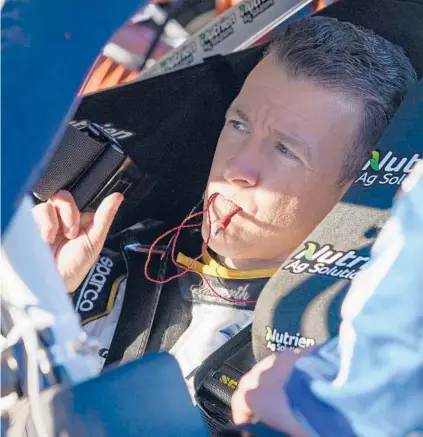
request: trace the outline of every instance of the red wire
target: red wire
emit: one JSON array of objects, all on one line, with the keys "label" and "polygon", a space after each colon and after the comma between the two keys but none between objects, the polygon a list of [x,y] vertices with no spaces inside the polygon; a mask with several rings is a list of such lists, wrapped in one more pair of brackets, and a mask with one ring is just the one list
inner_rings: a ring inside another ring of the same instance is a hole
[{"label": "red wire", "polygon": [[[212,203],[218,194],[214,193],[210,198],[205,209],[197,213],[190,215],[184,219],[181,224],[169,230],[158,237],[153,243],[150,248],[144,268],[144,273],[146,278],[150,281],[157,284],[163,284],[180,277],[191,269],[185,268],[183,272],[179,273],[168,278],[164,280],[159,280],[151,278],[148,273],[148,268],[154,248],[157,244],[160,241],[167,236],[177,230],[177,232],[172,243],[171,254],[173,263],[178,267],[182,267],[176,263],[175,254],[176,244],[182,229],[193,228],[201,225],[201,223],[191,224],[184,224],[188,221],[192,219],[205,213],[209,214],[208,211]],[[195,261],[201,258],[201,254],[196,258],[194,259]],[[209,219],[209,230],[211,230],[210,221]],[[209,235],[207,241],[209,241],[210,237]]]},{"label": "red wire", "polygon": [[218,227],[220,231],[222,231],[226,229],[232,219],[238,212],[242,211],[242,208],[238,206],[237,206],[233,211],[226,216],[224,218],[219,224]]},{"label": "red wire", "polygon": [[[184,222],[197,216],[204,213],[202,211],[186,218],[181,224],[169,230],[160,236],[155,240],[150,248],[144,268],[144,273],[146,278],[150,281],[157,284],[163,284],[180,277],[187,272],[184,271],[178,274],[172,276],[164,280],[159,280],[151,278],[148,273],[148,267],[150,263],[153,250],[156,244],[164,238],[175,231],[175,230],[179,230],[177,234],[179,237],[180,230],[180,229],[185,228],[191,228],[196,227],[201,225],[201,223],[198,224],[184,225]],[[176,235],[172,244],[172,260],[173,260],[177,237],[176,239]]]},{"label": "red wire", "polygon": [[[188,216],[183,220],[181,224],[169,230],[158,237],[153,243],[150,248],[144,268],[145,277],[151,282],[158,284],[164,284],[180,277],[190,271],[198,274],[209,287],[213,294],[225,301],[231,303],[255,304],[257,300],[241,300],[227,298],[219,294],[214,288],[206,277],[201,273],[197,272],[190,267],[193,263],[201,258],[202,254],[192,260],[192,261],[188,267],[184,267],[177,263],[175,255],[176,245],[182,229],[192,228],[194,227],[201,226],[201,222],[193,224],[187,224],[185,223],[200,215],[207,214],[208,222],[208,235],[205,247],[208,246],[211,236],[211,223],[209,210],[213,201],[214,201],[219,194],[215,193],[210,198],[205,209],[197,213]],[[174,265],[179,268],[183,269],[183,271],[163,280],[154,279],[149,276],[148,269],[154,249],[158,242],[167,236],[174,232],[177,231],[173,239],[171,250],[171,258]],[[219,224],[223,231],[229,224],[231,220],[236,214],[242,210],[239,206],[236,209],[226,216],[224,218]]]},{"label": "red wire", "polygon": [[222,221],[222,230],[226,229],[226,228],[229,224],[231,220],[236,214],[242,210],[242,208],[238,206],[235,209],[225,217]]}]

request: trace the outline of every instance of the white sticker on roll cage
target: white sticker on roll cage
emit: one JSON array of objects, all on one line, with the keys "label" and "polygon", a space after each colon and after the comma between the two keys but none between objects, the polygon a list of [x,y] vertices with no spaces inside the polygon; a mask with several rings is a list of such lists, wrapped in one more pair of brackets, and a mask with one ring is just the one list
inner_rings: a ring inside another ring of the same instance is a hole
[{"label": "white sticker on roll cage", "polygon": [[173,50],[139,75],[138,80],[142,80],[172,71],[201,63],[205,58],[219,54],[228,54],[248,47],[300,10],[310,4],[314,0],[286,0],[282,1],[268,0],[244,0],[237,5],[229,9],[187,40],[184,44]]}]

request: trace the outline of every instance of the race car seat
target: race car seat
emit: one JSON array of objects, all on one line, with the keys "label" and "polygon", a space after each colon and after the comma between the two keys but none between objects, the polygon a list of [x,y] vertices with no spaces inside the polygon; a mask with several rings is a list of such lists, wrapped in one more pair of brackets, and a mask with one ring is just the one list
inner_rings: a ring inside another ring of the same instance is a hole
[{"label": "race car seat", "polygon": [[265,287],[256,305],[254,322],[230,340],[207,359],[198,370],[195,378],[196,398],[214,435],[222,426],[230,424],[230,400],[239,380],[254,364],[272,352],[290,349],[298,350],[323,342],[337,334],[340,321],[340,308],[351,281],[368,262],[370,248],[389,214],[393,199],[400,185],[415,164],[423,155],[423,79],[410,92],[376,149],[377,153],[364,166],[359,176],[344,197],[280,268]]}]

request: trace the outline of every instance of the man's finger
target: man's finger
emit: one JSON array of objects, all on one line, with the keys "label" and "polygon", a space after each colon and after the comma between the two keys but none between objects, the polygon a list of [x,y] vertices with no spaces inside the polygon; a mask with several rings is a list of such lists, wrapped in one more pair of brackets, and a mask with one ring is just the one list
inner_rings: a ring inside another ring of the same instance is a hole
[{"label": "man's finger", "polygon": [[231,400],[232,411],[232,415],[233,419],[235,425],[238,425],[246,423],[251,423],[254,421],[254,417],[253,413],[248,404],[246,398],[246,391],[238,388],[234,393]]},{"label": "man's finger", "polygon": [[98,244],[103,244],[117,212],[124,198],[122,194],[118,193],[114,193],[104,199],[95,213],[92,225],[87,230],[89,238],[95,247]]},{"label": "man's finger", "polygon": [[77,237],[79,233],[80,225],[80,213],[73,197],[69,192],[65,191],[60,191],[54,195],[49,201],[56,209],[61,222],[63,233],[67,239],[73,239]]},{"label": "man's finger", "polygon": [[242,377],[234,394],[231,402],[233,419],[235,424],[252,423],[256,421],[255,414],[253,410],[253,406],[251,404],[251,397],[255,395],[255,392],[258,388],[261,382],[261,377],[267,370],[273,366],[277,357],[277,354],[272,354],[257,364],[247,373]]},{"label": "man's finger", "polygon": [[52,245],[55,241],[57,233],[59,229],[59,220],[55,209],[53,205],[47,202],[38,205],[33,208],[32,212],[34,219],[40,230],[41,235],[44,241]]},{"label": "man's finger", "polygon": [[89,227],[92,223],[94,218],[95,213],[93,212],[82,212],[81,214],[80,225],[80,229],[85,229]]}]

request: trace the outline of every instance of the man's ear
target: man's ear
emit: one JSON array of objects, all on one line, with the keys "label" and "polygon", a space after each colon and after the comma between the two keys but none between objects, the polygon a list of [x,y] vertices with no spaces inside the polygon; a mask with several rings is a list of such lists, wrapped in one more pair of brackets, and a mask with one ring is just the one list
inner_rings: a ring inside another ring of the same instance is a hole
[{"label": "man's ear", "polygon": [[344,177],[345,172],[344,165],[341,170],[341,173],[337,182],[337,186],[339,187],[341,193],[340,198],[342,198],[353,184],[355,180],[356,180],[358,176],[354,177],[354,179],[352,179]]},{"label": "man's ear", "polygon": [[[373,158],[373,151],[369,152],[366,156],[362,158],[358,164],[349,162],[351,156],[349,151],[347,151],[344,158],[339,179],[338,184],[341,190],[341,197],[343,197],[353,184],[355,180],[360,177],[360,173],[362,168],[364,167],[367,162]],[[351,169],[346,168],[348,165],[353,166],[358,168],[357,173],[351,176]],[[360,144],[357,148],[363,147]],[[353,176],[353,178],[350,177]]]},{"label": "man's ear", "polygon": [[340,186],[341,188],[341,199],[344,196],[353,184],[355,179],[354,180],[350,180],[342,182]]}]

